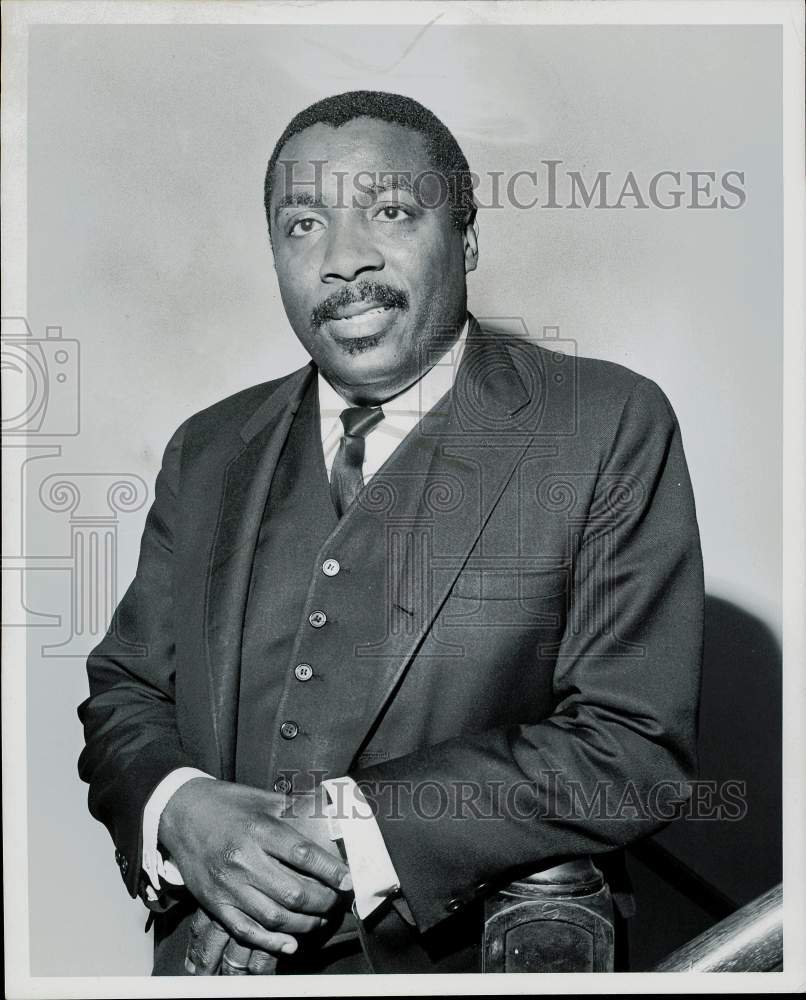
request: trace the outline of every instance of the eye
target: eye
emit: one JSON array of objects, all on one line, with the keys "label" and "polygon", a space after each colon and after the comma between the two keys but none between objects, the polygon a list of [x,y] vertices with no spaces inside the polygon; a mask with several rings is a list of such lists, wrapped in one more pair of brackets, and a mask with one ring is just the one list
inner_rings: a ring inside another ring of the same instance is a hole
[{"label": "eye", "polygon": [[320,228],[324,228],[324,224],[318,219],[311,217],[305,217],[295,221],[289,229],[287,235],[294,237],[303,237],[319,230]]},{"label": "eye", "polygon": [[411,213],[400,205],[390,204],[381,206],[373,217],[377,221],[385,223],[394,222],[399,222],[411,218]]}]

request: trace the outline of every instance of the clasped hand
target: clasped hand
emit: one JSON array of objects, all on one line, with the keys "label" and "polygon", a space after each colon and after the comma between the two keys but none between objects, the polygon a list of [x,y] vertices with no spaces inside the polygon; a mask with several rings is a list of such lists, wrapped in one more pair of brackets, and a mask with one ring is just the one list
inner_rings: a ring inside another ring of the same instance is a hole
[{"label": "clasped hand", "polygon": [[192,974],[216,974],[223,960],[226,971],[270,972],[276,954],[296,951],[296,936],[323,927],[341,892],[352,889],[348,868],[335,853],[322,807],[323,791],[291,798],[229,782],[195,778],[183,785],[170,799],[160,819],[159,840],[178,867],[188,888],[201,907],[193,926],[186,965]]}]

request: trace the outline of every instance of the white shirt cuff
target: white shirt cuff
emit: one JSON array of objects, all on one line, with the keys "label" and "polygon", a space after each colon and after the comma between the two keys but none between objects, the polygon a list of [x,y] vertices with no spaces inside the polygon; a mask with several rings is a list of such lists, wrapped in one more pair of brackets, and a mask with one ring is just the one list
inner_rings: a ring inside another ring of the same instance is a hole
[{"label": "white shirt cuff", "polygon": [[[177,867],[169,860],[164,860],[158,848],[158,834],[160,818],[165,807],[174,793],[188,781],[194,778],[203,777],[215,780],[212,775],[192,767],[181,767],[169,773],[155,788],[144,807],[142,842],[142,866],[148,877],[154,890],[160,890],[160,878],[173,885],[183,885],[184,881]],[[156,893],[148,892],[149,898],[156,898]]]},{"label": "white shirt cuff", "polygon": [[323,780],[322,784],[331,803],[330,820],[333,839],[342,839],[353,884],[357,916],[363,921],[386,899],[400,890],[399,880],[383,839],[380,829],[369,805],[355,782],[349,777]]}]

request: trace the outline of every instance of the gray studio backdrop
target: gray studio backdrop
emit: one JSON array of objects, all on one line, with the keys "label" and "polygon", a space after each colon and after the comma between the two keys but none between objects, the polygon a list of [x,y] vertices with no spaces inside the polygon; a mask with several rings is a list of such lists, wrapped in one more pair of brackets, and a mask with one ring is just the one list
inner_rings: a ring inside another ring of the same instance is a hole
[{"label": "gray studio backdrop", "polygon": [[[86,813],[86,790],[75,774],[82,738],[74,709],[87,693],[84,659],[134,572],[139,539],[164,443],[185,416],[243,387],[288,372],[306,360],[282,313],[262,212],[262,174],[274,141],[292,113],[323,95],[354,88],[394,89],[420,99],[450,124],[477,172],[537,171],[539,188],[522,179],[515,194],[534,208],[480,211],[480,267],[470,278],[470,306],[478,316],[522,317],[533,335],[552,325],[583,354],[620,362],[660,382],[678,412],[696,493],[712,614],[709,721],[702,762],[708,777],[746,779],[753,806],[741,822],[685,829],[670,841],[682,857],[736,899],[772,880],[778,848],[776,766],[781,553],[781,207],[780,34],[775,27],[439,27],[423,32],[414,27],[108,26],[38,27],[31,31],[28,119],[28,323],[47,366],[64,365],[69,379],[52,383],[50,411],[25,470],[26,522],[22,543],[39,571],[26,573],[31,972],[35,975],[147,974],[150,967],[144,908],[125,894],[107,833]],[[568,202],[568,170],[590,181],[609,170],[616,197],[631,170],[647,208],[634,195],[617,207],[546,208],[546,160],[561,161],[559,202]],[[660,171],[683,171],[686,193],[679,208],[660,208],[646,195],[650,179]],[[715,173],[714,193],[734,207],[694,208],[686,170]],[[758,773],[758,715],[767,720],[770,771]],[[741,198],[721,186],[728,171],[744,172]],[[81,425],[69,431],[77,402]]]}]

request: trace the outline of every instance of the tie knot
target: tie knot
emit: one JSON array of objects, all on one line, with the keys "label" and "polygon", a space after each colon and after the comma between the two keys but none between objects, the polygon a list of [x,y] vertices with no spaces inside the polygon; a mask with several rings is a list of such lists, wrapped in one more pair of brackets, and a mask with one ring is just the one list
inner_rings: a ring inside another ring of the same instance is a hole
[{"label": "tie knot", "polygon": [[384,417],[382,407],[350,407],[341,412],[340,417],[346,436],[364,438]]}]

